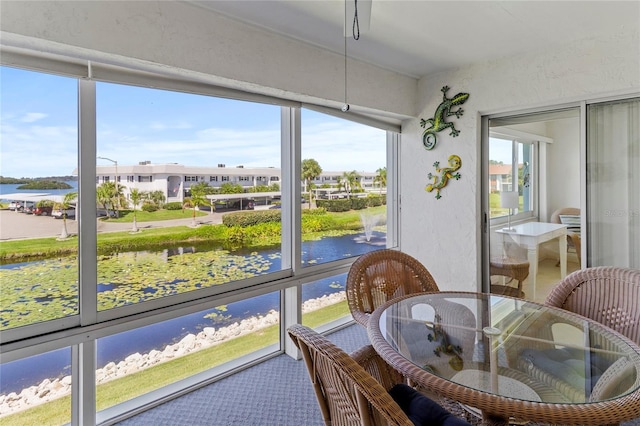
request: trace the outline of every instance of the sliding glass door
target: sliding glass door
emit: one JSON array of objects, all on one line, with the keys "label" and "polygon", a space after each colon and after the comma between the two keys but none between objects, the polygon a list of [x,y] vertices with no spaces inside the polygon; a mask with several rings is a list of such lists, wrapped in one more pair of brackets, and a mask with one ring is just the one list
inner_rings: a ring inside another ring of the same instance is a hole
[{"label": "sliding glass door", "polygon": [[640,98],[602,104],[589,105],[587,112],[587,182],[588,266],[614,266],[640,268]]}]

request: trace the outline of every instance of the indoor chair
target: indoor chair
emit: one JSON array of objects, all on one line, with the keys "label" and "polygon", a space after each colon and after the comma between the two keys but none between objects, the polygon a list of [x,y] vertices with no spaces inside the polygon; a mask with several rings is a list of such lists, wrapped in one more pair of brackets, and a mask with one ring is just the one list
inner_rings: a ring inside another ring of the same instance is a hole
[{"label": "indoor chair", "polygon": [[[579,264],[580,262],[580,254],[579,249],[575,246],[575,242],[570,233],[577,234],[579,239],[580,233],[579,218],[581,209],[572,207],[564,207],[556,210],[552,213],[550,219],[549,218],[550,223],[563,224],[568,224],[567,232],[568,230],[567,241],[567,251],[573,248],[577,253]],[[557,260],[556,266],[560,266],[560,260]],[[565,220],[565,217],[569,217],[569,220]],[[577,227],[576,224],[576,216],[577,218]]]},{"label": "indoor chair", "polygon": [[329,426],[358,425],[398,425],[403,426],[426,425],[469,425],[465,421],[453,415],[435,402],[406,385],[403,376],[381,359],[370,345],[363,347],[350,356],[322,335],[305,326],[297,324],[288,328],[288,334],[300,351],[306,366],[320,407],[325,425]]},{"label": "indoor chair", "polygon": [[553,288],[545,301],[546,305],[562,308],[594,320],[611,328],[640,345],[640,270],[632,268],[609,267],[592,267],[576,271],[568,275],[557,284]]},{"label": "indoor chair", "polygon": [[383,249],[361,255],[352,265],[349,271],[346,282],[346,295],[350,311],[355,321],[366,327],[371,313],[379,306],[391,299],[404,295],[421,292],[431,292],[440,291],[434,279],[427,269],[418,260],[403,252],[389,249]]},{"label": "indoor chair", "polygon": [[[503,238],[503,242],[500,255],[492,252],[490,263],[490,276],[500,276],[510,278],[504,284],[490,283],[490,293],[509,296],[524,299],[523,282],[529,275],[529,270],[530,264],[527,259],[527,251],[506,234]],[[516,286],[511,285],[515,280]]]}]

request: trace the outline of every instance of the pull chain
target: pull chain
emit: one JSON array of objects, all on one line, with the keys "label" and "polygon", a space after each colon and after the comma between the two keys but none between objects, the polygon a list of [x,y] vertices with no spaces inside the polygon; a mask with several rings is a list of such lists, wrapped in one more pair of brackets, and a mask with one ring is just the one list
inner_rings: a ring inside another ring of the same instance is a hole
[{"label": "pull chain", "polygon": [[[347,102],[347,38],[345,33],[344,40],[344,103],[342,109],[343,113],[349,111],[350,106]],[[357,3],[357,0],[354,0],[354,17],[352,27],[352,35],[355,40],[359,40],[360,36],[360,32]],[[350,0],[345,0],[344,5],[344,29],[346,33],[347,17],[347,1]]]},{"label": "pull chain", "polygon": [[[347,102],[347,38],[345,34],[344,39],[344,103],[342,107],[342,112],[348,112],[350,108],[349,104]],[[344,0],[344,27],[346,32],[347,18],[347,0]]]}]

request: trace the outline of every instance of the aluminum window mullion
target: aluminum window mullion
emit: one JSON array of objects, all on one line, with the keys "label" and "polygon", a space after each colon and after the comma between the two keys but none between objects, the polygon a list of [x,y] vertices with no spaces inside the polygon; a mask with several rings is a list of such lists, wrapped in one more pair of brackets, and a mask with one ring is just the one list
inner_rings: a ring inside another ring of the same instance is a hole
[{"label": "aluminum window mullion", "polygon": [[71,420],[71,426],[92,426],[96,424],[96,383],[95,379],[96,363],[96,340],[90,340],[90,341],[72,346],[72,363]]},{"label": "aluminum window mullion", "polygon": [[79,80],[78,89],[78,121],[79,131],[78,138],[79,164],[79,194],[78,198],[79,242],[78,252],[79,272],[79,291],[81,326],[92,325],[97,322],[97,234],[96,211],[96,87],[95,81],[85,80]]},{"label": "aluminum window mullion", "polygon": [[387,200],[387,248],[400,247],[401,242],[399,237],[400,221],[401,217],[400,215],[401,203],[399,162],[401,145],[400,143],[401,135],[396,132],[387,131],[387,192],[386,196]]},{"label": "aluminum window mullion", "polygon": [[[282,242],[282,268],[293,268],[294,275],[302,271],[301,248],[302,244],[301,229],[301,205],[299,201],[301,196],[301,113],[300,108],[293,108],[281,107],[281,164],[282,175],[281,189],[283,206],[281,210]],[[281,348],[292,357],[297,358],[298,352],[296,347],[286,334],[288,327],[294,324],[302,322],[301,299],[301,285],[298,281],[296,286],[287,288],[280,292],[281,319],[280,336]]]}]

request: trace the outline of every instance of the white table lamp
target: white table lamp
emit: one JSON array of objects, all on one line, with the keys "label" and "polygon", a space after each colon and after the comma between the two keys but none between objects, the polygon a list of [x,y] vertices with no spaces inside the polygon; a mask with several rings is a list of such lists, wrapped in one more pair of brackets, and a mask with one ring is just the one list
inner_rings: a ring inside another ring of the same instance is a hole
[{"label": "white table lamp", "polygon": [[503,228],[503,231],[515,231],[511,227],[510,220],[512,212],[512,209],[515,209],[519,207],[519,193],[516,191],[506,191],[500,193],[500,202],[501,208],[509,208],[508,223],[508,228]]}]

